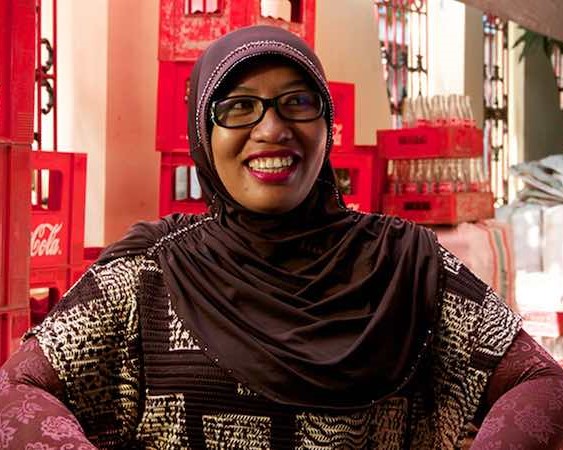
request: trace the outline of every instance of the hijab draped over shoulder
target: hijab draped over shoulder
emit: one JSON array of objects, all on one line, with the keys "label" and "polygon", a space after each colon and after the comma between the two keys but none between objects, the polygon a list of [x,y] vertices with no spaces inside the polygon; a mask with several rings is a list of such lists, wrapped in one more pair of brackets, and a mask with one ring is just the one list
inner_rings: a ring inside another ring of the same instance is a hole
[{"label": "hijab draped over shoulder", "polygon": [[[108,249],[100,262],[116,255],[147,253],[156,259],[162,269],[173,307],[185,327],[198,338],[207,354],[236,379],[269,399],[290,405],[338,409],[362,406],[396,392],[410,380],[425,352],[432,334],[439,295],[440,266],[435,237],[430,231],[401,220],[375,214],[362,214],[346,209],[338,193],[328,156],[332,143],[333,107],[322,66],[315,54],[300,38],[280,28],[257,26],[238,30],[223,37],[210,46],[197,62],[191,75],[189,99],[189,135],[190,147],[209,212],[202,215],[172,215],[156,223],[136,225],[126,238]],[[215,93],[227,83],[230,75],[250,61],[254,67],[266,56],[278,58],[296,66],[309,78],[326,101],[325,116],[328,131],[326,157],[318,179],[308,196],[295,210],[282,214],[270,215],[251,212],[233,200],[222,184],[214,167],[210,144],[211,124],[209,109]]]}]

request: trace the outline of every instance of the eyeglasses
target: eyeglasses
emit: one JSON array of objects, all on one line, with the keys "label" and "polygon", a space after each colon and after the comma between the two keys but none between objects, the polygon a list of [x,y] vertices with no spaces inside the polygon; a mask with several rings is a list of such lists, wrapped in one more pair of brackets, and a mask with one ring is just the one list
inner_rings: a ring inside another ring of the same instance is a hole
[{"label": "eyeglasses", "polygon": [[316,92],[307,90],[300,90],[284,93],[271,99],[248,95],[234,96],[215,101],[211,104],[211,118],[216,125],[226,128],[239,128],[250,127],[261,121],[269,107],[273,107],[279,116],[286,120],[296,122],[306,122],[315,120],[322,116],[324,109],[324,103],[320,94]]}]

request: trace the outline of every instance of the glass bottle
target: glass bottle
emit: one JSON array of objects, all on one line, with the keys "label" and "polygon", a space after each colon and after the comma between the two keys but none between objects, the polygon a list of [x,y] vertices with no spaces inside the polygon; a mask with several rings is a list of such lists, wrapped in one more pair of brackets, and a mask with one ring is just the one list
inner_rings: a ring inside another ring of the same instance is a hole
[{"label": "glass bottle", "polygon": [[403,99],[401,120],[402,128],[413,128],[416,124],[416,119],[414,111],[413,101],[408,96]]},{"label": "glass bottle", "polygon": [[436,181],[434,167],[434,160],[431,159],[427,160],[422,160],[422,167],[423,179],[420,186],[420,192],[423,194],[432,194],[436,192]]},{"label": "glass bottle", "polygon": [[468,191],[468,184],[467,179],[464,172],[463,165],[463,159],[460,158],[453,160],[455,163],[455,192],[460,193]]},{"label": "glass bottle", "polygon": [[430,122],[429,110],[428,101],[427,97],[420,95],[416,99],[414,105],[414,112],[416,120],[416,126],[420,127],[429,126]]},{"label": "glass bottle", "polygon": [[405,167],[405,172],[406,176],[404,180],[403,187],[403,194],[413,194],[418,192],[418,189],[416,177],[416,160],[404,160]]},{"label": "glass bottle", "polygon": [[440,174],[438,183],[437,188],[439,194],[452,194],[455,190],[455,170],[451,159],[442,159],[440,166]]},{"label": "glass bottle", "polygon": [[461,97],[462,104],[464,123],[465,126],[472,127],[476,127],[476,123],[473,111],[471,104],[471,100],[469,94]]},{"label": "glass bottle", "polygon": [[459,96],[455,94],[450,94],[447,99],[447,121],[449,125],[456,126],[462,124],[462,114],[461,109],[459,103]]},{"label": "glass bottle", "polygon": [[395,195],[399,193],[398,184],[398,166],[396,160],[389,160],[387,167],[387,178],[386,193]]},{"label": "glass bottle", "polygon": [[430,112],[431,122],[433,126],[445,126],[447,122],[447,115],[446,100],[443,95],[434,95],[431,100],[431,105]]}]

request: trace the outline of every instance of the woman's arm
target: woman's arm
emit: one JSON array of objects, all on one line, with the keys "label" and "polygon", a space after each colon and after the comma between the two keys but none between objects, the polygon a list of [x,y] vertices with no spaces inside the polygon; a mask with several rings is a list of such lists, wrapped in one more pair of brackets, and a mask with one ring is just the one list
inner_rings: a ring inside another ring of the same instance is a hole
[{"label": "woman's arm", "polygon": [[543,449],[563,449],[563,370],[544,349],[525,332],[521,330],[512,345],[499,363],[491,377],[479,412],[476,418],[477,423],[483,420],[476,438],[471,448],[475,450],[484,449],[520,449],[524,450]]},{"label": "woman's arm", "polygon": [[97,449],[88,440],[77,420],[62,402],[63,388],[54,371],[41,350],[36,339],[32,338],[25,343],[4,365],[0,370],[0,448],[27,449],[43,449],[60,448],[64,445],[81,450],[90,450]]},{"label": "woman's arm", "polygon": [[[139,420],[139,389],[140,369],[137,294],[139,287],[139,272],[145,260],[141,257],[114,259],[103,265],[93,265],[64,296],[42,323],[28,331],[24,339],[31,342],[6,363],[0,383],[5,394],[0,397],[0,448],[3,448],[2,439],[14,439],[16,433],[28,443],[30,438],[39,440],[50,427],[59,431],[53,435],[60,441],[82,432],[94,446],[102,448],[134,448],[136,426]],[[45,450],[52,447],[14,445],[7,448],[32,450],[38,448]],[[74,450],[81,450],[80,446],[73,446]]]}]

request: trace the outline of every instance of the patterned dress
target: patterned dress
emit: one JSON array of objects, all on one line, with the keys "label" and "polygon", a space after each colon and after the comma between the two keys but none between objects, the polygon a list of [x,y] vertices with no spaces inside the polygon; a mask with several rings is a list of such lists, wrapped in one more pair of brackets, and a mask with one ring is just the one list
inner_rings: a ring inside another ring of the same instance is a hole
[{"label": "patterned dress", "polygon": [[452,255],[442,248],[441,255],[446,277],[441,298],[441,316],[429,357],[420,361],[417,375],[399,393],[369,406],[346,412],[297,408],[273,402],[257,394],[234,378],[230,372],[206,354],[206,344],[197,340],[182,324],[172,306],[161,269],[148,248],[145,255],[117,258],[103,265],[94,265],[67,294],[63,302],[43,323],[27,335],[35,337],[64,386],[64,400],[82,426],[89,440],[100,448],[191,449],[302,449],[313,450],[336,449],[415,449],[460,448],[470,421],[475,415],[490,374],[514,339],[521,326],[521,320],[495,294]]}]

